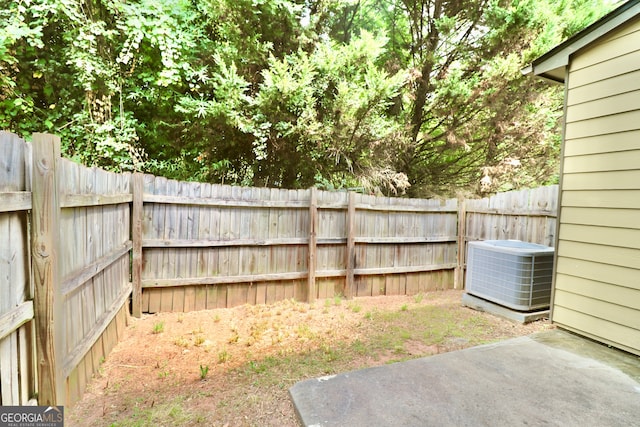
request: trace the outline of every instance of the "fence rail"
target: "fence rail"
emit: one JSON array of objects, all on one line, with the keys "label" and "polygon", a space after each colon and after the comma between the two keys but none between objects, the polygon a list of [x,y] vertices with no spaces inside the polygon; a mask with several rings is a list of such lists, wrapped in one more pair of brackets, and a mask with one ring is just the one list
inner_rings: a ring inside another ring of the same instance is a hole
[{"label": "fence rail", "polygon": [[122,335],[130,308],[133,316],[161,311],[183,311],[273,302],[289,298],[309,301],[341,294],[345,297],[408,294],[438,289],[463,288],[466,246],[470,240],[517,239],[553,246],[555,233],[557,186],[501,194],[482,200],[432,200],[378,197],[347,192],[237,187],[178,181],[142,174],[118,174],[81,166],[60,157],[58,137],[35,133],[32,145],[2,131],[0,138],[0,404],[33,404],[37,395],[39,404],[71,404],[80,398],[89,379]]}]

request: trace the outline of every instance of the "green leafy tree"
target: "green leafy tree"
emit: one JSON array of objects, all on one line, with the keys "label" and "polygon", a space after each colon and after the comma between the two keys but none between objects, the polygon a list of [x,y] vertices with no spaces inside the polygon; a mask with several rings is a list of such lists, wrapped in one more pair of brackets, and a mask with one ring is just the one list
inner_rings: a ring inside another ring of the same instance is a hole
[{"label": "green leafy tree", "polygon": [[34,131],[51,131],[61,135],[66,153],[79,161],[115,169],[131,169],[142,166],[144,148],[139,141],[141,131],[145,128],[144,109],[150,105],[157,105],[170,98],[171,91],[182,87],[184,76],[191,72],[189,63],[184,60],[186,52],[195,45],[192,33],[186,31],[190,18],[187,2],[158,2],[146,0],[134,3],[115,1],[34,0],[11,2],[2,8],[2,21],[9,23],[1,31],[2,54],[0,60],[3,83],[9,89],[2,100],[1,127],[27,135]]},{"label": "green leafy tree", "polygon": [[[407,186],[406,176],[392,169],[393,159],[402,149],[404,142],[402,128],[388,110],[394,98],[399,94],[406,79],[402,72],[391,76],[375,65],[383,50],[384,40],[364,32],[345,46],[327,42],[317,46],[312,54],[302,51],[281,60],[272,60],[269,68],[263,72],[263,80],[255,99],[254,132],[256,157],[263,159],[267,166],[256,174],[262,181],[276,172],[276,183],[287,186],[305,186],[322,183],[330,187],[361,186],[369,190],[403,191]],[[293,161],[281,162],[284,157]]]},{"label": "green leafy tree", "polygon": [[521,75],[520,69],[534,58],[605,13],[612,6],[602,1],[582,0],[545,1],[533,0],[510,1],[488,0],[365,0],[356,2],[345,2],[326,13],[332,23],[328,25],[332,32],[347,40],[346,32],[357,33],[358,28],[382,22],[378,30],[390,35],[386,48],[384,68],[388,70],[408,70],[410,78],[404,97],[397,99],[398,120],[406,125],[411,147],[398,158],[394,169],[405,172],[411,182],[410,194],[420,196],[452,193],[458,190],[477,193],[550,183],[555,179],[559,154],[559,118],[561,114],[561,95],[558,88]]},{"label": "green leafy tree", "polygon": [[60,134],[66,155],[84,163],[114,169],[143,170],[173,178],[252,185],[303,187],[316,184],[329,188],[359,187],[394,194],[407,190],[410,195],[450,194],[459,190],[480,192],[552,182],[556,172],[561,98],[558,88],[520,75],[520,67],[603,14],[610,4],[593,0],[215,0],[0,0],[0,127],[27,136],[36,130]]}]

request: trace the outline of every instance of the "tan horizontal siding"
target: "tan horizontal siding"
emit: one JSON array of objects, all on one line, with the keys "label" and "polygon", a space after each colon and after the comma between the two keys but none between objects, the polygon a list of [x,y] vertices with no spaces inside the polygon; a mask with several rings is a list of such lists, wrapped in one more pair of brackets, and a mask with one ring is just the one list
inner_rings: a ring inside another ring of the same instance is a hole
[{"label": "tan horizontal siding", "polygon": [[564,224],[576,224],[597,226],[606,227],[616,227],[640,230],[640,214],[637,210],[627,209],[591,208],[587,207],[563,207],[561,222]]},{"label": "tan horizontal siding", "polygon": [[566,124],[565,139],[567,140],[577,138],[581,138],[590,136],[612,134],[620,132],[633,131],[640,130],[640,111],[636,110],[614,115],[595,118],[587,120],[568,123]]},{"label": "tan horizontal siding", "polygon": [[572,207],[598,207],[616,209],[640,209],[640,189],[618,190],[598,191],[600,190],[580,191],[573,191],[565,188],[562,194],[562,204],[563,208],[567,206]]},{"label": "tan horizontal siding", "polygon": [[587,225],[565,224],[561,224],[559,231],[559,238],[563,240],[601,245],[614,246],[623,248],[640,249],[640,229],[632,229],[605,227]]},{"label": "tan horizontal siding", "polygon": [[640,250],[636,249],[608,246],[597,244],[569,241],[560,239],[558,247],[558,256],[584,260],[630,268],[637,268],[640,264]]},{"label": "tan horizontal siding", "polygon": [[640,189],[640,169],[638,170],[618,171],[614,171],[583,173],[565,173],[563,176],[563,188],[566,190],[633,190]]},{"label": "tan horizontal siding", "polygon": [[571,64],[572,70],[578,70],[582,69],[617,58],[626,54],[635,47],[640,47],[640,28],[637,22],[631,27],[627,28],[624,34],[619,33],[605,40],[601,40],[597,43],[593,45],[586,51],[582,54],[578,55],[573,59]]},{"label": "tan horizontal siding", "polygon": [[628,92],[640,90],[640,71],[635,71],[629,73],[616,76],[603,80],[591,83],[575,88],[568,90],[566,104],[570,106],[617,95]]},{"label": "tan horizontal siding", "polygon": [[624,37],[639,30],[640,28],[640,18],[636,17],[619,28],[604,35],[598,40],[594,43],[594,47],[595,46],[608,43],[622,37]]},{"label": "tan horizontal siding", "polygon": [[573,105],[567,108],[566,121],[568,123],[612,115],[640,109],[640,91],[632,91],[579,104]]},{"label": "tan horizontal siding", "polygon": [[[608,135],[604,135],[588,136],[583,138],[567,140],[565,143],[564,152],[565,157],[612,152],[636,150],[640,150],[640,130],[615,134],[615,139]],[[637,77],[640,79],[640,75]]]},{"label": "tan horizontal siding", "polygon": [[573,65],[576,59],[572,61],[571,66],[570,77],[568,81],[568,88],[570,89],[606,79],[638,70],[638,57],[640,46],[632,46],[627,54],[617,57],[605,62],[598,63],[588,67],[573,71]]},{"label": "tan horizontal siding", "polygon": [[640,331],[640,316],[637,315],[638,311],[632,308],[617,304],[612,303],[582,295],[570,293],[556,288],[555,299],[555,303],[560,306],[567,307],[579,307],[581,312],[610,322],[627,326]]},{"label": "tan horizontal siding", "polygon": [[618,171],[638,169],[640,165],[640,150],[605,153],[566,157],[564,161],[564,173],[570,173],[605,171]]},{"label": "tan horizontal siding", "polygon": [[562,291],[587,297],[600,301],[636,310],[640,310],[640,290],[631,288],[623,287],[616,284],[590,280],[573,276],[558,274],[556,281],[556,291]]},{"label": "tan horizontal siding", "polygon": [[640,354],[640,18],[606,35],[571,57],[567,87],[562,186],[552,319],[555,323],[582,334]]},{"label": "tan horizontal siding", "polygon": [[554,307],[553,316],[553,321],[561,326],[565,326],[574,331],[591,337],[598,340],[635,353],[640,355],[640,332],[636,329],[620,324],[615,323],[558,305]]},{"label": "tan horizontal siding", "polygon": [[638,278],[639,273],[638,266],[635,268],[617,266],[590,261],[559,256],[556,267],[558,275],[563,275],[572,276],[598,282],[614,283],[620,287],[633,289],[640,292],[640,282]]}]

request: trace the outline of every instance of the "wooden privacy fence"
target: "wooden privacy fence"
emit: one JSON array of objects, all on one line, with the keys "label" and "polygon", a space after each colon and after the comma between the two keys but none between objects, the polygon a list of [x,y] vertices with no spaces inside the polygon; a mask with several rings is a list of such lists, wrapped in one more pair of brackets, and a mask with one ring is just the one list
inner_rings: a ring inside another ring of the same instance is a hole
[{"label": "wooden privacy fence", "polygon": [[[453,273],[456,267],[457,200],[396,199],[341,192],[236,187],[174,181],[148,175],[134,177],[134,246],[141,240],[141,251],[134,250],[134,266],[140,266],[139,276],[134,267],[134,290],[138,285],[142,288],[141,308],[134,302],[134,312],[181,311],[270,302],[287,298],[312,301],[339,293],[348,297],[369,295],[414,293],[425,290],[453,287]],[[142,189],[142,196],[136,196],[136,189]]]},{"label": "wooden privacy fence", "polygon": [[130,203],[132,199],[129,174],[116,174],[78,165],[60,157],[60,140],[52,135],[34,134],[32,144],[27,144],[12,134],[0,131],[0,367],[1,405],[35,404],[35,395],[40,405],[71,404],[79,398],[87,382],[116,343],[127,322],[128,298],[131,292],[129,260],[130,240]]},{"label": "wooden privacy fence", "polygon": [[463,288],[466,246],[470,240],[517,239],[553,246],[555,236],[557,186],[501,194],[482,200],[434,200],[376,197],[356,193],[238,187],[176,181],[150,175],[106,172],[100,169],[83,167],[60,157],[60,140],[54,136],[35,133],[32,145],[5,131],[0,135],[0,405],[37,403],[45,405],[71,404],[80,398],[88,381],[123,333],[128,320],[129,304],[135,317],[143,312],[182,311],[272,302],[289,298],[311,301],[317,298],[410,294],[436,289]]}]

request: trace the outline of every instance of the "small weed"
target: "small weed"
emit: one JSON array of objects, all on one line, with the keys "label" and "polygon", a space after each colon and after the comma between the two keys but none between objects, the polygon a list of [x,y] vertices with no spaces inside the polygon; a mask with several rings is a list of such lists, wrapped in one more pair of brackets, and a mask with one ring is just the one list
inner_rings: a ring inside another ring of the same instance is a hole
[{"label": "small weed", "polygon": [[200,379],[203,380],[205,379],[209,371],[209,366],[207,365],[201,365],[199,366],[200,370]]},{"label": "small weed", "polygon": [[325,309],[328,309],[332,304],[332,300],[330,299],[325,299],[324,304]]},{"label": "small weed", "polygon": [[153,334],[158,334],[164,332],[164,325],[165,327],[164,321],[160,321],[155,323],[154,324],[152,331]]},{"label": "small weed", "polygon": [[220,315],[217,313],[216,313],[213,319],[214,322],[217,323],[221,321]]},{"label": "small weed", "polygon": [[424,294],[423,293],[419,293],[414,296],[414,302],[417,304],[421,303],[424,298]]},{"label": "small weed", "polygon": [[189,341],[187,340],[183,337],[178,337],[174,342],[175,345],[181,347],[187,348],[189,345]]},{"label": "small weed", "polygon": [[365,355],[369,353],[370,351],[367,345],[369,343],[365,343],[360,340],[356,340],[351,345],[351,347],[357,354],[361,355]]},{"label": "small weed", "polygon": [[265,332],[268,330],[269,326],[267,322],[266,321],[262,321],[252,325],[250,335],[256,342],[261,340]]},{"label": "small weed", "polygon": [[393,353],[398,354],[405,354],[406,352],[403,345],[395,345],[393,349]]},{"label": "small weed", "polygon": [[232,344],[233,343],[237,343],[239,339],[239,335],[237,331],[236,330],[232,330],[232,334],[230,338],[228,339],[228,343]]},{"label": "small weed", "polygon": [[169,374],[170,373],[166,370],[163,370],[158,373],[158,378],[161,379],[165,379]]},{"label": "small weed", "polygon": [[325,362],[333,362],[337,360],[340,356],[340,354],[336,349],[332,348],[327,345],[323,345],[322,348],[323,354],[323,358]]},{"label": "small weed", "polygon": [[373,312],[371,311],[369,311],[364,314],[364,318],[368,320],[372,320],[373,318]]},{"label": "small weed", "polygon": [[350,304],[349,308],[355,313],[359,313],[362,309],[362,308],[358,303],[354,302],[355,303]]},{"label": "small weed", "polygon": [[407,311],[408,309],[408,308],[407,304],[405,304],[401,306],[401,311]]},{"label": "small weed", "polygon": [[122,384],[117,382],[116,383],[110,384],[108,387],[108,392],[111,393],[115,393],[119,391],[122,386]]},{"label": "small weed", "polygon": [[341,305],[343,298],[344,297],[340,294],[338,294],[333,297],[334,305],[339,306]]},{"label": "small weed", "polygon": [[201,335],[197,335],[194,340],[194,345],[199,347],[200,346],[205,342],[205,338]]},{"label": "small weed", "polygon": [[177,319],[178,324],[179,323],[183,323],[184,319],[184,315],[182,314],[180,314]]},{"label": "small weed", "polygon": [[253,360],[249,362],[249,369],[253,372],[258,374],[262,373],[266,371],[268,367],[266,363],[259,363]]},{"label": "small weed", "polygon": [[183,420],[185,417],[183,408],[180,406],[173,406],[170,410],[168,414],[169,417],[174,419],[177,420]]},{"label": "small weed", "polygon": [[297,328],[296,332],[299,337],[305,339],[311,340],[315,338],[316,334],[312,331],[308,324],[304,323],[300,323]]},{"label": "small weed", "polygon": [[224,348],[218,352],[218,363],[221,364],[228,362],[231,358],[231,357],[230,353],[225,349],[227,348]]}]

